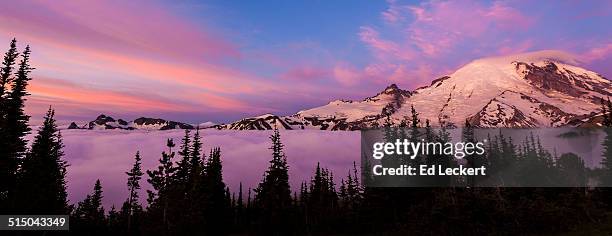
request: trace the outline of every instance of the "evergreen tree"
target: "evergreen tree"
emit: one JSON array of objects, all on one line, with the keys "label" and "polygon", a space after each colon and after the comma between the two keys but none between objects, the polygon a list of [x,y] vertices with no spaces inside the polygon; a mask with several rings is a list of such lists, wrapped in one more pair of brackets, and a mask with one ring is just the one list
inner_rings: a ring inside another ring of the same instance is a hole
[{"label": "evergreen tree", "polygon": [[231,199],[229,190],[223,181],[222,172],[221,152],[219,147],[212,150],[204,167],[204,171],[205,181],[204,185],[206,189],[204,194],[205,198],[205,205],[204,207],[208,224],[209,222],[208,232],[214,234],[218,234],[227,230],[225,226],[229,223],[228,219],[230,215],[230,211]]},{"label": "evergreen tree", "polygon": [[11,77],[18,54],[16,43],[17,43],[16,39],[13,39],[10,44],[9,50],[5,53],[3,62],[2,64],[2,68],[0,68],[0,94],[4,96],[7,91],[8,85],[11,83],[12,77]]},{"label": "evergreen tree", "polygon": [[329,230],[333,225],[339,212],[337,213],[338,197],[333,180],[333,176],[329,170],[325,168],[321,168],[318,162],[314,175],[311,180],[306,199],[306,222],[308,222],[312,231],[319,232]]},{"label": "evergreen tree", "polygon": [[34,139],[31,149],[23,161],[22,167],[19,173],[17,194],[16,201],[16,208],[20,213],[27,214],[68,214],[66,186],[65,175],[66,177],[66,163],[63,159],[64,154],[62,150],[63,147],[61,135],[56,126],[54,117],[55,113],[50,107],[45,117],[43,125],[38,131]]},{"label": "evergreen tree", "polygon": [[573,153],[563,153],[559,158],[556,164],[561,174],[560,177],[562,178],[561,182],[567,186],[586,187],[587,181],[586,170],[584,161],[580,157]]},{"label": "evergreen tree", "polygon": [[247,204],[247,208],[251,208],[252,206],[252,200],[251,195],[252,189],[250,188],[248,188]]},{"label": "evergreen tree", "polygon": [[0,210],[8,209],[9,205],[8,200],[10,192],[14,189],[16,180],[17,169],[19,164],[18,161],[17,156],[13,150],[15,146],[10,140],[12,136],[10,132],[10,128],[6,120],[8,115],[7,105],[10,95],[8,88],[14,76],[12,76],[15,63],[18,56],[15,39],[12,39],[9,50],[5,53],[0,71],[0,179],[3,181],[0,181]]},{"label": "evergreen tree", "polygon": [[[261,218],[263,230],[283,231],[288,230],[286,223],[288,212],[292,202],[291,197],[291,192],[288,179],[288,167],[286,157],[283,151],[283,145],[281,141],[279,132],[275,126],[274,133],[270,137],[272,144],[270,148],[272,151],[272,159],[263,179],[255,190],[255,204],[261,212]],[[273,225],[282,227],[273,228],[268,227]]]},{"label": "evergreen tree", "polygon": [[187,182],[190,177],[190,169],[191,147],[190,129],[185,129],[185,135],[181,141],[181,145],[178,152],[180,159],[177,165],[176,178],[178,182],[177,184],[186,186]]},{"label": "evergreen tree", "polygon": [[108,212],[107,223],[108,221],[108,229],[109,235],[125,235],[125,232],[123,231],[123,227],[121,224],[121,218],[120,214],[116,209],[114,205],[113,205]]},{"label": "evergreen tree", "polygon": [[203,160],[202,150],[202,146],[201,137],[199,133],[199,128],[197,128],[193,138],[192,147],[192,148],[190,152],[190,165],[189,163],[191,176],[190,179],[190,184],[192,184],[198,177],[201,173],[203,167],[202,158]]},{"label": "evergreen tree", "polygon": [[603,130],[606,136],[605,137],[602,144],[603,148],[603,151],[601,163],[603,173],[600,179],[600,183],[602,187],[608,187],[612,186],[612,128],[606,126]]},{"label": "evergreen tree", "polygon": [[[411,120],[410,125],[411,123],[410,134],[410,142],[415,143],[420,142],[421,136],[420,124],[421,122],[418,116],[419,114],[415,109],[413,105],[411,105]],[[421,164],[421,158],[418,154],[414,159],[409,161],[410,164],[416,166],[417,164]]]},{"label": "evergreen tree", "polygon": [[606,102],[607,112],[608,110],[607,119],[609,122],[608,126],[612,126],[612,102],[611,102],[609,97],[608,97]]},{"label": "evergreen tree", "polygon": [[[462,138],[463,142],[467,143],[471,143],[475,144],[476,143],[476,139],[474,133],[474,128],[468,120],[466,118],[464,127],[462,131]],[[477,168],[477,161],[475,156],[473,155],[467,155],[463,158],[465,158],[467,162],[467,166],[470,167]],[[467,183],[466,183],[468,187],[474,187],[476,183],[476,178],[473,176],[467,176]]]},{"label": "evergreen tree", "polygon": [[[207,208],[209,206],[208,185],[208,180],[206,175],[204,162],[205,156],[202,152],[202,145],[199,127],[194,134],[189,146],[190,140],[186,131],[181,148],[181,154],[184,158],[181,163],[185,162],[187,164],[179,167],[180,175],[175,178],[178,182],[173,191],[173,200],[175,205],[180,208],[186,209],[187,212],[180,213],[177,217],[186,232],[195,232],[199,233],[212,232],[213,229],[218,229],[219,224],[212,223],[214,219],[210,221],[208,216],[210,212]],[[221,191],[224,197],[224,185]],[[222,216],[215,216],[222,218]]]},{"label": "evergreen tree", "polygon": [[419,114],[415,109],[413,105],[411,105],[411,137],[413,140],[414,141],[418,141],[420,134],[419,127],[420,129],[420,120],[418,117]]},{"label": "evergreen tree", "polygon": [[7,140],[9,145],[7,146],[9,155],[10,155],[14,158],[22,158],[25,153],[27,141],[23,137],[28,134],[30,130],[28,123],[30,117],[25,114],[24,107],[26,101],[25,96],[29,95],[26,90],[28,83],[31,79],[29,75],[33,68],[31,68],[29,64],[30,54],[30,47],[27,46],[21,56],[22,58],[19,64],[19,67],[12,84],[12,88],[5,105],[7,111],[6,116]]},{"label": "evergreen tree", "polygon": [[[612,101],[611,103],[608,97],[608,100],[604,102],[602,98],[602,107],[604,120],[603,125],[603,131],[606,136],[602,142],[603,150],[601,163],[602,169],[602,173],[599,180],[602,187],[607,187],[612,186],[612,119],[610,119],[606,113],[606,107],[612,107]],[[612,114],[612,111],[608,109],[608,113]],[[607,193],[610,191],[606,190],[603,192]]]},{"label": "evergreen tree", "polygon": [[75,227],[72,230],[75,232],[85,233],[91,235],[104,235],[107,228],[107,222],[105,217],[105,213],[104,209],[102,205],[103,193],[101,184],[99,178],[94,185],[94,189],[92,194],[88,194],[85,199],[81,202],[79,202],[77,207],[75,211],[72,215],[74,222]]},{"label": "evergreen tree", "polygon": [[241,210],[244,208],[243,195],[243,191],[242,182],[240,182],[239,187],[239,192],[237,202],[237,207],[240,211]]},{"label": "evergreen tree", "polygon": [[128,175],[127,188],[128,186],[129,195],[125,205],[126,205],[127,209],[127,232],[133,232],[133,227],[132,227],[135,216],[142,211],[142,207],[139,202],[139,196],[138,191],[141,188],[140,183],[143,174],[141,166],[141,159],[140,154],[138,151],[135,156],[134,163],[132,169],[128,172],[125,173]]},{"label": "evergreen tree", "polygon": [[[176,154],[172,150],[175,145],[172,139],[168,139],[167,142],[168,152],[162,152],[162,156],[159,160],[159,165],[157,169],[152,171],[148,170],[146,172],[149,178],[147,180],[153,188],[153,190],[147,190],[148,196],[147,200],[149,204],[148,210],[151,216],[155,218],[151,224],[151,226],[161,226],[161,231],[168,233],[170,232],[170,223],[171,217],[169,217],[170,212],[170,200],[172,181],[175,176],[176,168],[173,164],[172,160]],[[161,222],[157,222],[158,218],[154,216],[159,216]],[[149,230],[155,231],[154,227],[152,227]]]},{"label": "evergreen tree", "polygon": [[[607,107],[608,104],[606,102],[602,97],[600,101],[601,102],[601,106],[602,112],[601,112],[603,120],[602,125],[602,126],[607,127],[608,127],[612,126],[612,120],[609,119],[609,117]],[[610,112],[612,112],[611,110]]]}]

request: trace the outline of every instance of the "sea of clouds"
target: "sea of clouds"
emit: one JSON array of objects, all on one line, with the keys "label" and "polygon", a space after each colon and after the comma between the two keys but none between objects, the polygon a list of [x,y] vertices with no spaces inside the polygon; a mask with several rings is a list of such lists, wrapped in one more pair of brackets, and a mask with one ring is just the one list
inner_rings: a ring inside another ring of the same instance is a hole
[{"label": "sea of clouds", "polygon": [[[157,131],[87,130],[62,130],[65,147],[65,159],[69,164],[67,178],[70,204],[80,201],[92,190],[96,178],[102,182],[104,194],[104,205],[108,210],[113,204],[118,208],[127,197],[126,172],[132,167],[135,151],[140,151],[143,161],[143,169],[148,170],[156,168],[168,138],[174,139],[177,152],[184,130]],[[298,131],[280,131],[289,165],[290,182],[292,189],[297,190],[302,182],[310,179],[318,162],[333,171],[336,180],[345,177],[355,161],[359,164],[360,140],[359,132]],[[204,151],[207,156],[212,147],[221,147],[223,167],[223,179],[233,192],[238,192],[239,182],[243,183],[244,198],[248,188],[254,188],[261,179],[271,159],[270,140],[271,131],[231,131],[205,130],[201,133],[204,145]],[[150,189],[146,173],[142,179],[141,202],[146,203],[146,189]]]}]

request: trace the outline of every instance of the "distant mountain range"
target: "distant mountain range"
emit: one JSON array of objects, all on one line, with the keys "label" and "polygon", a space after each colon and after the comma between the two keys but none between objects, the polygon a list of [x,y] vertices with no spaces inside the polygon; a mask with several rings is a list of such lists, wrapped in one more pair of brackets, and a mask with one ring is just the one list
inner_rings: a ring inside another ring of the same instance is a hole
[{"label": "distant mountain range", "polygon": [[162,119],[141,117],[132,121],[127,121],[120,119],[115,119],[109,116],[101,114],[94,120],[90,122],[85,125],[80,126],[73,122],[68,126],[68,129],[87,129],[92,130],[111,129],[134,130],[136,129],[153,130],[186,129],[194,129],[194,125],[173,121],[169,121]]},{"label": "distant mountain range", "polygon": [[[211,125],[207,128],[226,130],[269,130],[275,126],[282,129],[355,130],[382,125],[388,115],[391,122],[398,124],[409,115],[413,105],[422,121],[429,120],[433,126],[460,127],[467,121],[477,127],[500,127],[517,128],[575,126],[585,127],[601,125],[600,108],[600,99],[612,96],[612,83],[601,75],[578,66],[578,62],[568,54],[557,51],[540,51],[536,52],[500,57],[485,58],[473,61],[449,75],[433,80],[430,85],[411,91],[403,90],[393,84],[374,96],[359,101],[337,100],[323,106],[301,111],[289,116],[280,116],[269,114],[242,119],[228,124]],[[179,122],[148,118],[141,118],[128,122],[101,115],[86,127],[70,126],[74,128],[101,129],[189,129],[195,126]]]}]

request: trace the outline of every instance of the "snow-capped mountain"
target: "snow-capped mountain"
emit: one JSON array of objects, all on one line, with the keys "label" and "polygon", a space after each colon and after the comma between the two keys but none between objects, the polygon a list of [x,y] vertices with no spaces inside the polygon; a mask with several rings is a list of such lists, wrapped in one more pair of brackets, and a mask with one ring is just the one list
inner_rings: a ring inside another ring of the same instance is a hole
[{"label": "snow-capped mountain", "polygon": [[310,129],[333,130],[356,130],[373,126],[379,120],[386,116],[383,114],[392,114],[396,112],[406,104],[406,100],[411,96],[411,92],[399,88],[393,83],[383,91],[372,97],[367,98],[362,101],[337,100],[320,107],[301,111],[293,115],[280,117],[272,114],[267,114],[251,118],[247,118],[228,124],[213,126],[213,128],[221,129],[242,130],[260,130],[273,129],[275,125],[278,129]]},{"label": "snow-capped mountain", "polygon": [[107,129],[140,130],[158,130],[181,129],[195,129],[192,125],[174,121],[169,121],[161,119],[141,117],[129,122],[121,119],[115,119],[109,116],[101,114],[94,120],[84,125],[80,126],[73,122],[68,126],[68,129],[85,129],[96,130]]},{"label": "snow-capped mountain", "polygon": [[430,85],[411,91],[402,90],[393,84],[375,96],[358,101],[335,100],[323,106],[298,112],[289,116],[278,116],[270,114],[240,120],[233,123],[213,126],[218,129],[246,130],[257,129],[271,129],[275,126],[282,129],[355,130],[382,124],[387,115],[397,124],[410,114],[411,105],[417,110],[422,121],[428,120],[435,126],[443,125],[453,127],[465,125],[466,120],[476,127],[538,127],[583,126],[598,125],[597,118],[600,111],[600,99],[612,95],[612,83],[599,74],[579,67],[579,62],[569,54],[558,51],[539,51],[530,53],[499,57],[487,58],[476,60],[462,67],[450,75],[432,81]]}]

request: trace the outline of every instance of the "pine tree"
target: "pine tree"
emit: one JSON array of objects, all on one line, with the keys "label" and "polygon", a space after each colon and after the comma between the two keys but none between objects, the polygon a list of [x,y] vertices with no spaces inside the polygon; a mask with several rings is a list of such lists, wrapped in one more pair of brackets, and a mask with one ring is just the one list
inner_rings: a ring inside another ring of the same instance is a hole
[{"label": "pine tree", "polygon": [[[463,142],[468,143],[476,143],[476,139],[474,133],[474,128],[468,120],[466,118],[464,127],[462,133],[462,138]],[[474,156],[472,155],[468,155],[464,157],[466,159],[468,168],[469,167],[476,167],[476,161]],[[476,179],[472,176],[468,176],[467,179],[467,186],[472,187],[474,187],[476,183]]]},{"label": "pine tree", "polygon": [[204,167],[205,206],[204,207],[206,215],[206,219],[209,224],[208,229],[209,233],[218,234],[228,229],[224,226],[230,223],[228,219],[230,215],[229,213],[231,202],[231,197],[228,189],[223,181],[222,173],[223,171],[221,159],[221,153],[220,148],[217,147],[212,150]]},{"label": "pine tree", "polygon": [[12,79],[11,77],[18,54],[16,43],[17,43],[16,39],[13,39],[10,44],[10,48],[9,49],[5,54],[1,69],[0,70],[0,94],[5,95],[6,90]]},{"label": "pine tree", "polygon": [[324,170],[321,169],[320,164],[321,163],[317,162],[317,166],[315,170],[315,173],[311,181],[310,189],[309,194],[310,194],[309,199],[309,205],[312,206],[317,206],[323,202],[324,193],[326,189],[324,181],[324,173],[323,175]]},{"label": "pine tree", "polygon": [[76,227],[73,229],[75,232],[86,233],[92,235],[103,235],[106,229],[107,221],[105,217],[105,213],[104,209],[102,205],[103,193],[101,184],[99,178],[95,183],[93,193],[87,195],[85,199],[81,202],[79,202],[77,207],[73,215],[75,222]]},{"label": "pine tree", "polygon": [[[415,109],[413,105],[411,105],[411,122],[410,141],[414,143],[419,142],[420,142],[421,131],[420,130],[420,120],[418,117],[419,114]],[[422,157],[418,156],[413,160],[410,161],[413,165],[421,162],[420,158]]]},{"label": "pine tree", "polygon": [[190,171],[191,146],[190,130],[185,128],[185,135],[181,141],[181,145],[178,152],[180,159],[177,165],[176,180],[177,178],[178,184],[186,185],[190,177],[191,177],[189,173]]},{"label": "pine tree", "polygon": [[140,212],[142,208],[139,202],[139,196],[138,191],[141,188],[140,183],[143,174],[141,166],[141,159],[140,154],[138,151],[135,156],[135,161],[132,168],[129,172],[125,172],[128,176],[127,187],[128,187],[129,195],[128,199],[125,205],[127,206],[127,231],[132,233],[132,224],[134,216],[137,212]]},{"label": "pine tree", "polygon": [[307,220],[312,226],[314,231],[320,230],[329,226],[333,218],[332,216],[337,215],[338,195],[335,188],[335,184],[333,182],[333,175],[327,168],[321,168],[318,162],[314,175],[312,178],[306,199],[306,212]]},{"label": "pine tree", "polygon": [[113,205],[108,212],[108,218],[107,216],[108,225],[108,229],[109,235],[125,235],[124,230],[123,232],[123,227],[121,224],[121,217],[120,213],[116,210],[115,206]]},{"label": "pine tree", "polygon": [[557,160],[556,164],[561,174],[560,176],[565,185],[567,186],[586,187],[587,182],[587,178],[585,164],[583,159],[573,153],[563,153]]},{"label": "pine tree", "polygon": [[43,125],[39,130],[34,139],[31,149],[24,159],[18,178],[18,185],[16,201],[16,206],[19,212],[26,214],[68,214],[66,186],[65,175],[66,177],[66,163],[63,159],[64,154],[62,150],[63,146],[61,135],[56,126],[54,117],[55,111],[50,108],[45,117]]},{"label": "pine tree", "polygon": [[25,153],[27,141],[23,138],[32,130],[28,127],[29,116],[25,114],[24,107],[26,101],[25,96],[29,95],[26,90],[28,83],[31,79],[28,74],[34,69],[29,66],[30,52],[30,47],[27,46],[21,56],[22,58],[19,64],[18,70],[12,84],[12,89],[5,104],[7,112],[5,121],[7,130],[8,152],[13,158],[22,158]]},{"label": "pine tree", "polygon": [[175,145],[172,139],[168,139],[167,142],[168,152],[162,152],[162,156],[159,160],[159,165],[157,169],[152,171],[148,170],[146,172],[149,177],[147,180],[152,186],[155,191],[147,190],[149,207],[148,212],[161,215],[161,223],[163,232],[168,232],[170,228],[169,220],[170,222],[169,211],[170,197],[173,177],[175,177],[176,168],[173,164],[172,160],[176,154],[172,150]]},{"label": "pine tree", "polygon": [[18,56],[15,39],[12,39],[9,50],[5,53],[1,68],[0,69],[0,179],[3,181],[0,181],[0,210],[3,210],[9,207],[8,200],[10,191],[14,190],[16,180],[17,168],[19,163],[16,155],[12,150],[15,144],[10,142],[11,135],[9,130],[10,128],[6,120],[8,112],[7,109],[7,105],[10,93],[7,90],[13,78],[12,76],[15,62]]},{"label": "pine tree", "polygon": [[[185,229],[196,232],[202,232],[211,228],[200,223],[202,221],[206,221],[207,212],[206,208],[208,204],[207,197],[207,177],[205,177],[203,160],[206,156],[202,154],[202,143],[198,127],[193,137],[191,144],[191,148],[188,152],[188,160],[186,172],[180,174],[186,174],[184,182],[179,182],[172,194],[173,194],[173,200],[175,205],[182,205],[190,212],[187,214],[182,214],[178,216]],[[183,151],[181,152],[186,153],[185,145],[182,145]],[[182,181],[183,176],[179,176],[177,181]]]},{"label": "pine tree", "polygon": [[251,208],[252,207],[251,203],[252,205],[252,200],[251,195],[252,189],[250,188],[248,188],[247,204],[247,208]]},{"label": "pine tree", "polygon": [[420,128],[420,120],[418,117],[419,114],[415,109],[413,105],[411,105],[411,126],[412,130],[411,135],[412,139],[417,140],[420,135],[418,128]]},{"label": "pine tree", "polygon": [[270,137],[272,144],[270,148],[272,151],[272,160],[270,160],[270,165],[264,175],[263,179],[255,190],[255,204],[260,210],[262,214],[261,218],[263,229],[265,230],[284,231],[289,229],[281,227],[273,228],[267,227],[273,225],[283,225],[287,219],[288,210],[291,206],[291,192],[289,184],[288,167],[286,157],[283,151],[283,146],[278,129],[275,126],[274,133]]},{"label": "pine tree", "polygon": [[609,111],[605,108],[607,108],[607,106],[606,102],[602,97],[600,101],[601,102],[601,106],[602,112],[601,112],[603,119],[602,126],[607,127],[611,126],[612,125],[612,121],[609,118],[608,113]]},{"label": "pine tree", "polygon": [[608,187],[612,186],[612,128],[606,126],[603,131],[606,135],[602,143],[603,149],[601,164],[603,172],[600,178],[600,183],[602,187]]},{"label": "pine tree", "polygon": [[244,208],[243,197],[243,191],[242,182],[240,182],[239,187],[239,192],[237,202],[237,207],[240,211],[241,210]]},{"label": "pine tree", "polygon": [[[612,186],[612,120],[606,112],[606,107],[612,107],[612,102],[608,99],[605,103],[602,98],[602,107],[604,120],[603,125],[603,131],[606,136],[604,139],[602,144],[603,148],[602,158],[601,163],[603,172],[600,178],[600,185],[603,187],[607,187]],[[612,110],[608,109],[609,114],[612,114]],[[609,190],[605,190],[604,192],[609,193]]]},{"label": "pine tree", "polygon": [[[382,128],[383,135],[383,139],[385,142],[389,142],[393,143],[400,138],[398,132],[398,128],[394,127],[394,125],[391,119],[390,115],[387,115],[383,124],[383,130]],[[382,158],[381,163],[384,167],[395,168],[402,164],[406,163],[403,156],[395,155],[386,155]],[[399,131],[403,132],[403,129]]]},{"label": "pine tree", "polygon": [[199,133],[199,128],[197,128],[193,138],[192,147],[192,148],[190,152],[190,165],[189,163],[190,169],[191,178],[190,182],[193,182],[201,173],[203,165],[202,161],[203,157],[202,152],[202,146],[201,137]]},{"label": "pine tree", "polygon": [[607,111],[608,109],[607,119],[609,122],[608,126],[612,126],[612,102],[611,102],[609,97],[608,96],[606,103]]}]

